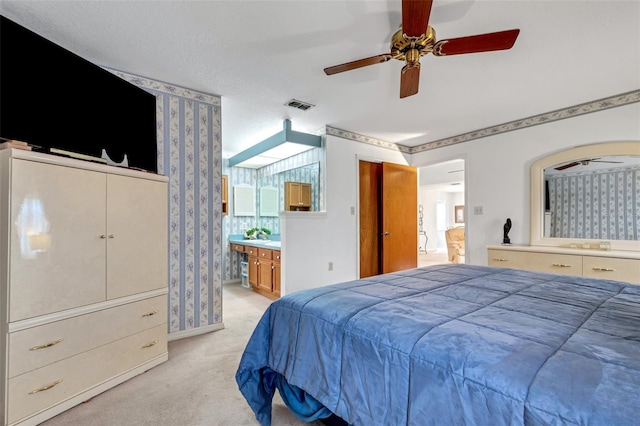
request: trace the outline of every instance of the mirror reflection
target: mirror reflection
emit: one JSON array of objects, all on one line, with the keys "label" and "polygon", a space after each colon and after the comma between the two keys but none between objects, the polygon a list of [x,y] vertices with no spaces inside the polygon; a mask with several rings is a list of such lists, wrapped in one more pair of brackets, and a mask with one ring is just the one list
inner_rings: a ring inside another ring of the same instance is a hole
[{"label": "mirror reflection", "polygon": [[[319,161],[311,164],[287,170],[271,175],[258,177],[257,184],[257,188],[276,188],[278,193],[277,207],[279,212],[285,210],[285,189],[284,191],[285,182],[294,182],[307,183],[311,185],[311,207],[309,211],[319,211]],[[264,210],[259,207],[259,212]],[[261,199],[257,201],[261,204]]]},{"label": "mirror reflection", "polygon": [[619,240],[639,240],[640,222],[640,156],[622,155],[613,156],[592,156],[565,161],[545,168],[543,181],[544,223],[543,237],[552,238]]}]

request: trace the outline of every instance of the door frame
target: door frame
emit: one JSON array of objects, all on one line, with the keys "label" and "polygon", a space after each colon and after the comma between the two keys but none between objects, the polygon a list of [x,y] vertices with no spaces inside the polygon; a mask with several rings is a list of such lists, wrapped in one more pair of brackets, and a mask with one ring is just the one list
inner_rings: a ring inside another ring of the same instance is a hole
[{"label": "door frame", "polygon": [[[360,206],[360,176],[359,167],[361,161],[379,164],[385,163],[396,164],[404,166],[413,167],[417,169],[418,189],[418,193],[416,193],[416,230],[417,228],[417,210],[419,191],[419,168],[411,164],[404,164],[393,160],[385,159],[381,159],[378,157],[371,157],[366,155],[356,154],[355,158],[356,182],[356,188],[355,208],[352,208],[352,214],[355,214],[356,218],[356,229],[355,236],[356,240],[355,267],[355,271],[357,279],[361,279],[360,272],[361,267],[360,263],[361,259],[360,232],[360,215],[361,211]],[[418,234],[416,231],[416,256],[419,243],[418,238]],[[417,258],[416,260],[416,267],[417,265]]]},{"label": "door frame", "polygon": [[373,157],[365,155],[357,154],[355,156],[356,183],[355,181],[356,198],[355,199],[356,203],[354,212],[356,221],[356,231],[355,236],[356,242],[355,265],[355,272],[357,279],[360,279],[360,253],[361,249],[360,244],[360,178],[359,167],[360,161],[364,161],[374,163],[381,163],[386,162],[378,157]]}]

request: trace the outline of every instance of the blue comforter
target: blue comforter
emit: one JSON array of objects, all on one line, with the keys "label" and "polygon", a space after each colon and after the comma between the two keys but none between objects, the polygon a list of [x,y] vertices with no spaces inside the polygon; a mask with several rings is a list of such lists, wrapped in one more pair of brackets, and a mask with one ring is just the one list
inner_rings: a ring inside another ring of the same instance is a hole
[{"label": "blue comforter", "polygon": [[[640,287],[618,282],[469,265],[443,265],[409,270],[295,293],[275,301],[260,320],[244,352],[236,376],[237,384],[262,425],[270,425],[272,395],[279,380],[336,414],[353,425],[551,425],[555,424],[606,425],[638,425],[640,421]],[[306,419],[325,416],[322,412]]]}]

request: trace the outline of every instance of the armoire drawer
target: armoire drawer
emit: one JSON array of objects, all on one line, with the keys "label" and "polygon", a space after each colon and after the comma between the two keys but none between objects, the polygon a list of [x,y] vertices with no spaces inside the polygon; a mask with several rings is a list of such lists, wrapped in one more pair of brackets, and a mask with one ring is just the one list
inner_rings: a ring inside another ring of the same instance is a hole
[{"label": "armoire drawer", "polygon": [[10,424],[37,413],[76,395],[162,354],[167,352],[166,322],[156,327],[80,354],[13,378],[8,381],[8,420]]},{"label": "armoire drawer", "polygon": [[583,256],[583,276],[588,277],[622,281],[636,284],[640,284],[640,261],[633,259],[627,259],[607,257]]},{"label": "armoire drawer", "polygon": [[16,376],[72,356],[167,322],[167,295],[146,299],[35,327],[11,333],[9,337],[9,379]]}]

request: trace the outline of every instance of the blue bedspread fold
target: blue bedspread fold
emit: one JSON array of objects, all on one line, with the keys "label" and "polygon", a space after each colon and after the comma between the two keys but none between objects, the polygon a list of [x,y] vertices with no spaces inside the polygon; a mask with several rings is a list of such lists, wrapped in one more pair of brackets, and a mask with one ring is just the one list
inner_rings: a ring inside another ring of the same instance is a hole
[{"label": "blue bedspread fold", "polygon": [[419,425],[436,424],[547,425],[552,424],[637,425],[640,405],[640,286],[611,281],[469,265],[441,265],[410,270],[294,293],[275,301],[263,315],[246,347],[236,375],[237,384],[262,425],[270,425],[272,396],[279,382],[293,398],[288,404],[300,417],[310,421],[334,413],[353,425]]}]

